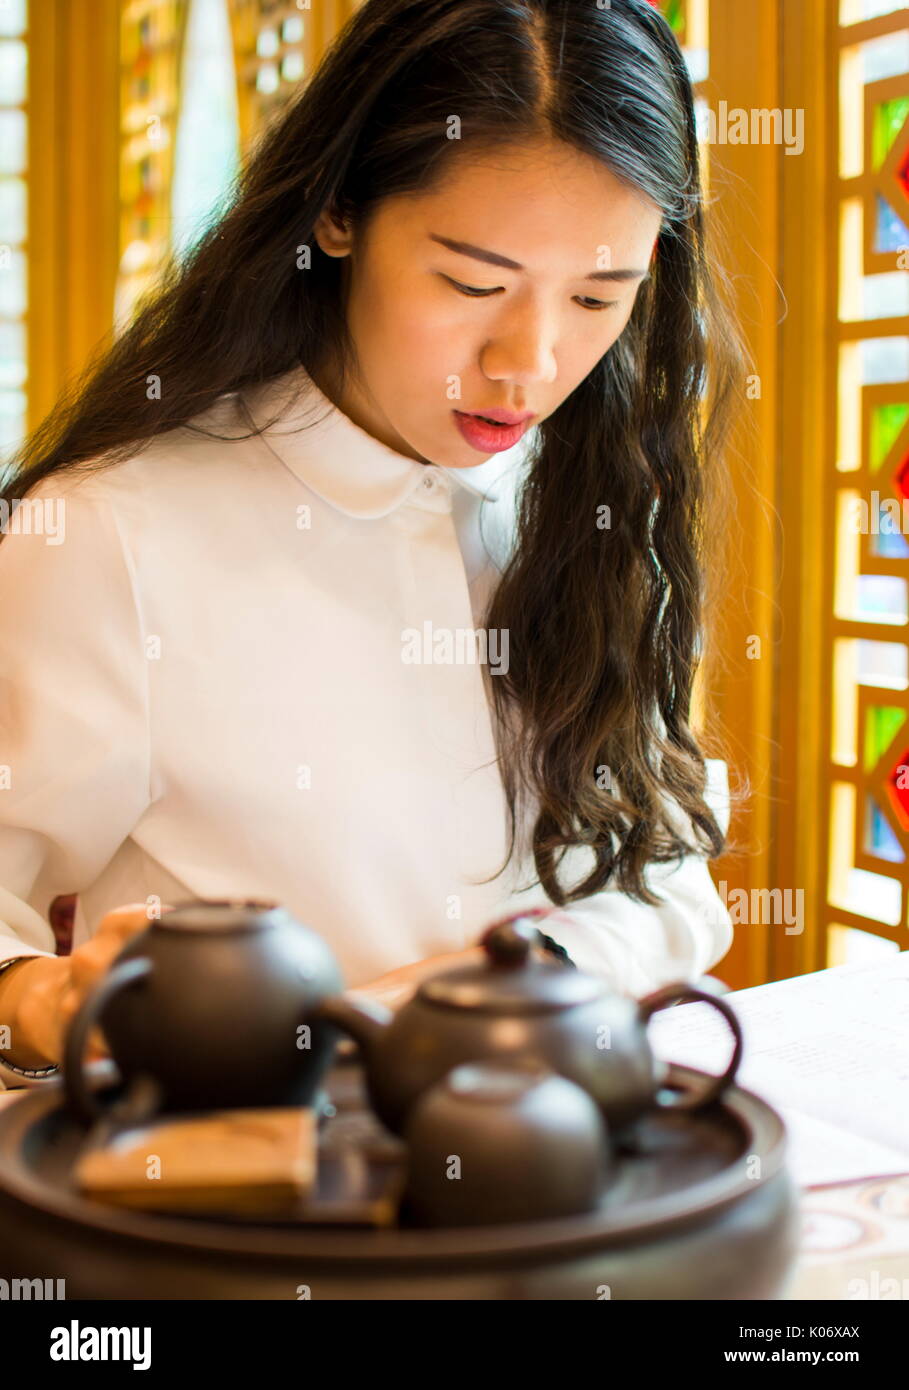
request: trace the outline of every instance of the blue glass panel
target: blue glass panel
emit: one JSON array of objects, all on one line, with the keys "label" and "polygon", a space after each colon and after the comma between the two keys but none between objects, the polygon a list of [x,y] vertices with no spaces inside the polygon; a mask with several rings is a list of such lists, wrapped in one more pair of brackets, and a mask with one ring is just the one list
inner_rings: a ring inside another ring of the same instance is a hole
[{"label": "blue glass panel", "polygon": [[869,796],[866,802],[866,851],[891,862],[904,862],[905,854],[897,838],[875,799]]},{"label": "blue glass panel", "polygon": [[909,558],[909,545],[903,535],[899,531],[888,534],[882,533],[871,537],[871,548],[873,553],[883,558],[894,559],[902,559]]},{"label": "blue glass panel", "polygon": [[879,253],[895,252],[909,244],[909,228],[898,216],[893,207],[878,193],[876,197],[877,211],[877,223],[874,250]]}]

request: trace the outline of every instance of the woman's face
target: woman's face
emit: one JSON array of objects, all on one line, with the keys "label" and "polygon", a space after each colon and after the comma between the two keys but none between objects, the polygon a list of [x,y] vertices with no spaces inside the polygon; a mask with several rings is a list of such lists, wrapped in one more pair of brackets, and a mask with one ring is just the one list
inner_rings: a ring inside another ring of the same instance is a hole
[{"label": "woman's face", "polygon": [[339,400],[329,363],[313,373],[324,392],[363,429],[403,455],[449,467],[471,467],[516,442],[516,430],[493,433],[458,417],[500,410],[532,414],[528,429],[554,412],[596,365],[627,325],[641,282],[649,270],[662,219],[660,209],[591,159],[559,142],[508,147],[491,155],[454,158],[441,185],[433,193],[384,199],[358,237],[323,213],[314,233],[326,254],[349,257],[345,287],[347,319],[359,362],[359,380],[349,380]]}]

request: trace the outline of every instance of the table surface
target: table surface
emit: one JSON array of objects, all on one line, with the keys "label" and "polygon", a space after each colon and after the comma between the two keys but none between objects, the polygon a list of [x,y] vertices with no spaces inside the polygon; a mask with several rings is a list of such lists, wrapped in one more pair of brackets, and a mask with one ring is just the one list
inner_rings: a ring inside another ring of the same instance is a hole
[{"label": "table surface", "polygon": [[[782,1296],[786,1300],[909,1299],[909,1172],[904,1176],[865,1179],[818,1188],[804,1189],[801,1195],[802,1222],[801,1249]],[[15,1103],[29,1088],[0,1089],[0,1106]]]}]

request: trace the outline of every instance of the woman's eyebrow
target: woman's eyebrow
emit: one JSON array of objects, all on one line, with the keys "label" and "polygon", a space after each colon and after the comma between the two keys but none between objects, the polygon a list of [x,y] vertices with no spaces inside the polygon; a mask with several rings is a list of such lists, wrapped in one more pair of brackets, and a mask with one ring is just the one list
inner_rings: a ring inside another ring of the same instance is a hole
[{"label": "woman's eyebrow", "polygon": [[[430,233],[428,238],[455,252],[491,264],[520,271],[526,269],[521,264],[498,253],[463,242]],[[647,269],[640,270],[627,268],[605,270],[591,273],[584,277],[586,280],[619,282],[645,278],[649,273]]]}]

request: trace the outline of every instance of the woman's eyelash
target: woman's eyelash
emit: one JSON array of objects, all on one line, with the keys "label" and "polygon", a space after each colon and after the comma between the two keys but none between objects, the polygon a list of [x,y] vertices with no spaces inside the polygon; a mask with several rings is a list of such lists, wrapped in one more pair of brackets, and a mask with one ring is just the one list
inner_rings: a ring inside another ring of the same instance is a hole
[{"label": "woman's eyelash", "polygon": [[[487,289],[469,286],[455,280],[448,276],[443,276],[449,283],[462,293],[469,297],[488,297],[499,292],[498,289]],[[597,301],[581,295],[580,300],[588,299],[588,303],[581,305],[592,312],[614,307],[618,301]]]},{"label": "woman's eyelash", "polygon": [[[613,307],[619,302],[617,301],[598,301],[590,299],[588,304],[583,307],[588,307],[592,306],[597,310]],[[578,297],[584,299],[589,297]]]}]

